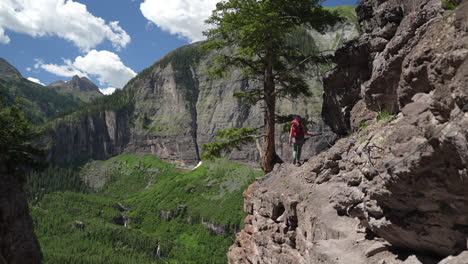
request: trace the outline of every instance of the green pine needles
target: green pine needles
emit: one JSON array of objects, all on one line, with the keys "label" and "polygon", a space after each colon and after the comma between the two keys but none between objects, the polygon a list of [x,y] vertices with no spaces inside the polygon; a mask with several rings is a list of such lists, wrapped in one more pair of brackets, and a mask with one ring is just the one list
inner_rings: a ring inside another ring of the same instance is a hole
[{"label": "green pine needles", "polygon": [[259,135],[258,129],[250,127],[246,127],[242,128],[233,128],[225,130],[218,132],[216,138],[219,142],[214,142],[201,145],[202,151],[202,159],[207,160],[212,160],[219,157],[224,153],[234,149],[240,150],[242,146],[254,142]]}]

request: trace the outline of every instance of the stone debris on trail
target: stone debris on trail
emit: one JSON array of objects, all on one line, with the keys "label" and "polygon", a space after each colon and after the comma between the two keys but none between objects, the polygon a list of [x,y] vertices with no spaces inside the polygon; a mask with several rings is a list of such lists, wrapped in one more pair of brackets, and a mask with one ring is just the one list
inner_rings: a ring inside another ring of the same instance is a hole
[{"label": "stone debris on trail", "polygon": [[[336,133],[347,136],[337,141],[335,145],[298,168],[286,163],[279,166],[263,180],[251,186],[245,194],[245,210],[248,214],[244,229],[239,233],[228,254],[229,263],[406,263],[429,264],[468,263],[467,247],[468,227],[468,0],[462,1],[456,11],[444,11],[440,0],[388,1],[365,0],[359,4],[357,11],[363,35],[337,52],[337,67],[325,78],[324,119]],[[390,118],[381,118],[384,111],[389,112]]]}]

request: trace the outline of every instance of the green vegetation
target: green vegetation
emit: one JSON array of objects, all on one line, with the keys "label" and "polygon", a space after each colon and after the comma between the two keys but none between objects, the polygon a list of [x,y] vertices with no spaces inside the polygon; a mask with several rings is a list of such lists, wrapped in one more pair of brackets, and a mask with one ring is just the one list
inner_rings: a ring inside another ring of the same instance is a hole
[{"label": "green vegetation", "polygon": [[396,115],[393,115],[390,111],[382,110],[383,111],[379,111],[377,118],[377,121],[380,122],[387,122],[391,120]]},{"label": "green vegetation", "polygon": [[151,79],[151,74],[156,67],[165,68],[170,64],[177,75],[182,79],[189,79],[192,75],[191,71],[191,67],[197,64],[201,58],[201,54],[198,50],[198,45],[188,45],[179,48],[171,52],[158,61],[150,67],[144,70],[128,83],[128,85],[135,81],[140,80],[144,80]]},{"label": "green vegetation", "polygon": [[254,142],[255,138],[251,135],[259,135],[258,130],[250,127],[246,127],[242,128],[233,128],[225,130],[218,132],[216,138],[219,141],[201,145],[202,152],[202,158],[204,159],[211,160],[221,156],[223,153],[233,149],[241,150],[241,146]]},{"label": "green vegetation", "polygon": [[341,17],[343,17],[353,22],[357,23],[357,19],[356,10],[355,12],[356,7],[355,6],[345,5],[340,5],[342,6],[328,7],[324,7],[324,9],[329,11],[331,12],[335,12]]},{"label": "green vegetation", "polygon": [[157,239],[153,236],[137,230],[128,229],[113,223],[113,218],[119,215],[115,201],[95,195],[87,195],[82,193],[64,192],[59,192],[45,195],[37,206],[32,206],[31,211],[35,227],[35,232],[39,239],[44,256],[44,263],[53,264],[74,263],[78,264],[125,263],[158,263],[151,255],[157,245]]},{"label": "green vegetation", "polygon": [[442,0],[442,5],[444,9],[450,10],[454,10],[458,7],[459,3],[458,1],[450,0]]},{"label": "green vegetation", "polygon": [[43,86],[29,81],[21,77],[2,77],[0,80],[0,93],[2,93],[5,99],[5,104],[10,106],[14,104],[17,97],[21,99],[20,105],[25,110],[27,119],[28,117],[35,125],[42,124],[47,121],[63,115],[68,114],[77,109],[81,103],[83,102],[69,94],[58,92],[55,89]]},{"label": "green vegetation", "polygon": [[335,36],[335,38],[333,42],[332,47],[333,50],[337,49],[337,47],[341,38],[341,34],[337,32]]},{"label": "green vegetation", "polygon": [[367,122],[362,122],[359,127],[359,131],[362,131],[367,129],[369,125]]},{"label": "green vegetation", "polygon": [[41,167],[41,163],[37,159],[43,155],[43,149],[34,146],[30,141],[38,136],[42,133],[36,129],[27,118],[21,107],[18,104],[8,107],[3,103],[3,99],[0,92],[0,122],[1,126],[0,133],[0,165],[5,166],[8,171],[18,173],[19,171],[19,176],[23,176],[21,169]]},{"label": "green vegetation", "polygon": [[358,144],[361,144],[365,142],[368,133],[367,130],[369,126],[369,123],[367,122],[361,122],[361,123],[358,129],[349,135],[351,137],[357,140]]},{"label": "green vegetation", "polygon": [[65,122],[69,122],[74,121],[86,116],[90,116],[98,112],[107,111],[124,111],[129,113],[132,112],[134,105],[133,101],[134,97],[134,91],[129,89],[119,90],[115,91],[112,95],[104,96],[97,98],[93,101],[89,103],[81,105],[78,110],[68,115],[63,116],[55,119],[51,121],[46,125],[49,127],[55,127]]},{"label": "green vegetation", "polygon": [[28,200],[33,202],[37,202],[41,200],[44,195],[55,192],[60,191],[66,191],[83,192],[87,189],[85,185],[81,182],[80,176],[78,172],[72,169],[66,168],[55,168],[49,167],[44,170],[39,172],[35,171],[31,171],[27,173],[28,193]]},{"label": "green vegetation", "polygon": [[102,97],[102,96],[103,95],[96,91],[76,91],[69,93],[76,97],[80,99],[82,101],[86,103],[92,102],[93,101],[97,98]]},{"label": "green vegetation", "polygon": [[[174,169],[173,165],[163,162],[151,155],[121,155],[105,161],[96,161],[88,164],[79,173],[91,185],[104,179],[105,183],[100,188],[88,190],[78,181],[76,172],[60,169],[49,169],[37,177],[32,177],[29,184],[30,196],[34,202],[31,211],[36,229],[44,254],[46,264],[65,263],[195,263],[226,263],[226,253],[234,238],[234,232],[241,228],[245,217],[242,193],[255,178],[263,176],[263,172],[223,159],[207,162],[195,170],[183,173]],[[203,223],[211,223],[224,228],[229,233],[217,235],[205,227]],[[123,220],[122,215],[129,217],[128,227],[117,224]],[[70,177],[75,186],[70,186],[66,177]],[[122,212],[122,206],[130,209]]]}]

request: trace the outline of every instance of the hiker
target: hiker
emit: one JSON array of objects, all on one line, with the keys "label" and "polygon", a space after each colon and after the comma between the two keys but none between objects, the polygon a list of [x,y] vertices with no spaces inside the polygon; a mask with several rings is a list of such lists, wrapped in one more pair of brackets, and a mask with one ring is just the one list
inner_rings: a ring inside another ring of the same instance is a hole
[{"label": "hiker", "polygon": [[307,132],[307,129],[301,121],[301,117],[300,116],[296,116],[292,122],[291,121],[292,124],[289,136],[289,144],[293,146],[293,164],[299,166],[302,164],[300,162],[302,147],[305,142],[305,135],[307,135],[311,137],[316,135]]}]

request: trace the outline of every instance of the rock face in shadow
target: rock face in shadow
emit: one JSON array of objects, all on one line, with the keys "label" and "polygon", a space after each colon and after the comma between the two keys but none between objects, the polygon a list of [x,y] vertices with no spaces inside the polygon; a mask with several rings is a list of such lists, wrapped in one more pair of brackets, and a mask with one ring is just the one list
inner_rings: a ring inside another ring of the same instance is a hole
[{"label": "rock face in shadow", "polygon": [[[440,1],[368,1],[361,2],[357,10],[364,35],[344,48],[351,53],[344,56],[363,56],[371,59],[370,64],[358,66],[359,60],[347,61],[338,57],[338,68],[327,78],[324,110],[331,109],[323,117],[337,133],[344,134],[354,130],[353,134],[337,141],[331,149],[311,159],[299,169],[285,163],[245,193],[246,226],[238,235],[228,254],[229,263],[435,263],[466,263],[468,228],[468,52],[468,1],[462,1],[455,11],[443,11]],[[353,81],[333,80],[348,73]],[[394,116],[377,115],[382,110],[393,112]],[[358,72],[359,67],[369,71],[363,75]],[[364,121],[367,125],[356,131]]]},{"label": "rock face in shadow", "polygon": [[[104,159],[123,153],[151,153],[164,160],[189,165],[197,164],[200,159],[200,145],[214,140],[217,132],[227,128],[248,126],[259,127],[263,125],[262,105],[252,106],[233,97],[234,93],[255,87],[256,82],[242,78],[240,70],[233,70],[223,78],[215,79],[207,74],[208,69],[213,66],[213,54],[201,54],[198,49],[199,43],[194,43],[172,52],[131,80],[119,95],[117,101],[125,97],[131,98],[125,109],[95,111],[73,119],[62,122],[48,133],[49,142],[54,142],[49,153],[49,160],[58,165],[65,165],[79,158]],[[280,101],[277,107],[279,114],[298,114],[316,122],[309,130],[316,133],[323,132],[324,136],[308,140],[303,149],[304,156],[316,154],[329,147],[328,142],[333,141],[334,135],[318,116],[322,102],[322,84],[319,75],[311,71],[307,81],[315,97]],[[338,30],[344,39],[356,37],[357,32],[355,24],[349,22],[331,29],[323,36],[315,32],[314,38],[335,38]],[[248,163],[255,163],[259,158],[256,143],[229,154],[232,159]],[[291,159],[291,147],[287,144],[289,131],[283,131],[283,127],[277,126],[277,153],[285,160]],[[323,46],[327,50],[333,48]]]},{"label": "rock face in shadow", "polygon": [[5,264],[25,264],[23,263],[38,264],[42,262],[42,255],[38,241],[33,231],[33,223],[29,213],[28,205],[23,186],[19,179],[4,169],[2,164],[0,164],[0,252],[0,263]]},{"label": "rock face in shadow", "polygon": [[106,111],[98,112],[78,118],[64,121],[53,129],[49,129],[45,137],[40,140],[46,144],[52,144],[47,154],[47,159],[57,165],[65,166],[73,162],[80,163],[85,161],[90,158],[103,160],[123,152],[126,145],[130,140],[130,134],[129,121],[131,110],[125,109],[117,111]]}]

